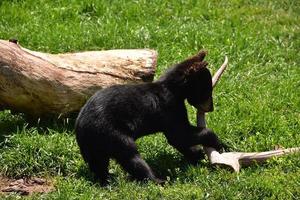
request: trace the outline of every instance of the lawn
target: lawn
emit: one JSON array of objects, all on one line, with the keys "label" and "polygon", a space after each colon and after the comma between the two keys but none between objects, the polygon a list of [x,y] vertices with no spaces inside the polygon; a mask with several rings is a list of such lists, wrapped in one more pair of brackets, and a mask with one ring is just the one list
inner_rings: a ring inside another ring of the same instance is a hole
[{"label": "lawn", "polygon": [[[22,46],[33,50],[53,53],[126,48],[151,48],[157,50],[159,55],[156,79],[172,64],[182,60],[201,49],[205,49],[209,52],[207,60],[213,73],[223,61],[224,55],[228,55],[230,66],[214,92],[215,111],[208,115],[208,127],[216,131],[221,139],[238,151],[261,151],[273,149],[276,144],[285,147],[300,147],[300,1],[292,0],[259,0],[197,1],[189,0],[180,2],[175,0],[140,1],[60,0],[0,0],[0,39],[17,38]],[[117,163],[111,162],[110,171],[113,175],[109,186],[103,188],[92,182],[91,175],[81,157],[75,140],[73,128],[74,119],[65,119],[34,121],[30,120],[23,114],[13,114],[8,110],[0,111],[0,175],[13,178],[32,176],[45,177],[51,180],[56,190],[47,194],[34,194],[28,199],[257,199],[300,199],[300,155],[296,155],[273,159],[263,165],[243,168],[238,175],[222,168],[213,169],[207,161],[201,161],[198,166],[190,166],[177,151],[167,144],[166,139],[160,133],[142,138],[137,141],[142,155],[153,168],[156,173],[168,180],[164,187],[149,182],[144,184],[131,181]],[[188,106],[190,122],[195,124],[195,109]],[[18,195],[13,194],[6,196],[0,194],[0,198],[19,199]]]}]

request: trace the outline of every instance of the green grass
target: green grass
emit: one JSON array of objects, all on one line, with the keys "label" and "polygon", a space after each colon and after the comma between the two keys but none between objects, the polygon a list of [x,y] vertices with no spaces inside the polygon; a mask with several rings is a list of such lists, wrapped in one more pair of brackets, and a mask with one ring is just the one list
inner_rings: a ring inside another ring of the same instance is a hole
[{"label": "green grass", "polygon": [[[217,132],[222,139],[239,151],[260,151],[272,149],[274,145],[289,147],[300,146],[300,1],[290,0],[280,0],[268,1],[264,0],[196,1],[142,1],[50,0],[0,0],[0,39],[17,38],[22,46],[34,50],[55,53],[62,52],[124,48],[152,48],[157,50],[159,54],[158,66],[156,77],[163,73],[171,64],[180,61],[201,49],[209,50],[208,60],[212,73],[221,64],[225,54],[229,57],[229,68],[220,82],[214,93],[215,112],[208,114],[208,126]],[[12,177],[35,176],[53,177],[56,190],[48,194],[30,196],[31,199],[253,199],[300,199],[300,155],[275,159],[262,166],[253,166],[242,169],[239,175],[223,169],[212,169],[206,160],[195,167],[189,166],[178,152],[168,145],[162,134],[148,136],[138,140],[138,146],[143,156],[158,174],[169,179],[165,187],[157,186],[151,183],[143,184],[130,181],[127,176],[114,161],[110,166],[110,171],[113,175],[110,186],[106,188],[102,188],[92,182],[91,175],[80,156],[74,137],[72,120],[68,121],[29,122],[25,115],[2,111],[0,115],[0,174]],[[195,123],[195,110],[189,106],[190,122]],[[17,195],[10,195],[5,198],[17,199]]]}]

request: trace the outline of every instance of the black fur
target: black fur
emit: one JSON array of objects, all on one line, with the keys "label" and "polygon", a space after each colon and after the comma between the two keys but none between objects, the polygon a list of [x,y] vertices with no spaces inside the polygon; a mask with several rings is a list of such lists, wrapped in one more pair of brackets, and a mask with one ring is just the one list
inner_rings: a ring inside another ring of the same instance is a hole
[{"label": "black fur", "polygon": [[197,145],[199,144],[220,149],[221,145],[216,135],[209,129],[192,126],[188,121],[187,112],[184,101],[186,99],[193,106],[205,112],[212,111],[212,83],[210,71],[206,68],[207,64],[204,60],[205,54],[203,51],[198,54],[180,63],[175,65],[159,79],[153,83],[149,83],[133,85],[116,85],[99,91],[90,98],[80,112],[75,125],[76,137],[82,156],[97,179],[103,184],[107,183],[109,158],[113,158],[130,174],[137,180],[149,179],[159,183],[162,183],[154,174],[150,167],[141,157],[136,147],[135,140],[141,136],[157,132],[163,132],[169,143],[184,155],[187,160],[194,163],[203,158],[203,153]]}]

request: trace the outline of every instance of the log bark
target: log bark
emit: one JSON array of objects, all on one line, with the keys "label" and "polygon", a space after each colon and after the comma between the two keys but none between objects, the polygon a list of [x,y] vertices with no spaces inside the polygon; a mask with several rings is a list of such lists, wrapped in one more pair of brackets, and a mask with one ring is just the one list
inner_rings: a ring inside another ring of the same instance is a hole
[{"label": "log bark", "polygon": [[52,54],[37,52],[26,49],[15,43],[3,40],[0,40],[0,107],[26,113],[36,117],[52,115],[66,115],[78,111],[89,97],[98,90],[115,84],[134,83],[138,83],[152,81],[155,73],[157,56],[157,52],[153,50],[148,49],[92,51],[76,53]]}]

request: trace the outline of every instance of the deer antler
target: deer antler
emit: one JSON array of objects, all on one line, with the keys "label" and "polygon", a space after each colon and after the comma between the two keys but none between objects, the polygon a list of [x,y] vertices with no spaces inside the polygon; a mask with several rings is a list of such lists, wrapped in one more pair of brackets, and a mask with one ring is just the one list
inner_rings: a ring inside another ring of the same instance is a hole
[{"label": "deer antler", "polygon": [[[298,152],[300,152],[300,147],[296,148],[281,149],[277,150],[262,152],[253,152],[249,153],[243,152],[229,152],[221,153],[217,152],[214,148],[208,147],[204,147],[204,150],[207,155],[209,160],[211,164],[216,165],[230,166],[235,172],[239,172],[241,164],[242,165],[248,165],[252,163],[261,163],[270,158]],[[229,58],[225,57],[225,61],[219,69],[212,78],[213,88],[219,80],[222,74],[226,68],[228,63],[228,59]],[[197,123],[198,127],[206,127],[205,113],[197,112]]]},{"label": "deer antler", "polygon": [[212,79],[212,83],[213,87],[216,85],[220,78],[223,73],[227,67],[228,63],[228,58],[226,55],[225,58],[224,62],[218,70],[214,75]]}]

